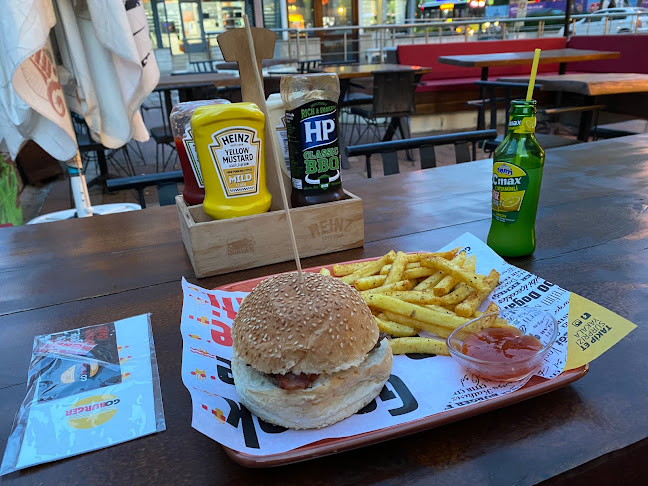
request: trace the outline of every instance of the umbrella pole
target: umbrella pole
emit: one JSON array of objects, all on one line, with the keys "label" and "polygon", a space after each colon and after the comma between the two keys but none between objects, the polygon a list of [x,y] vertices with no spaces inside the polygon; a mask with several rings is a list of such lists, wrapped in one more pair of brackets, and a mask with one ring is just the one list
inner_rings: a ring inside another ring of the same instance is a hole
[{"label": "umbrella pole", "polygon": [[572,0],[567,0],[566,3],[566,8],[564,22],[564,36],[568,38],[571,36],[571,16],[572,4]]},{"label": "umbrella pole", "polygon": [[78,149],[74,157],[74,158],[68,161],[68,171],[70,176],[70,180],[77,216],[78,218],[93,216],[93,209],[90,203],[90,199],[86,182],[80,154]]}]

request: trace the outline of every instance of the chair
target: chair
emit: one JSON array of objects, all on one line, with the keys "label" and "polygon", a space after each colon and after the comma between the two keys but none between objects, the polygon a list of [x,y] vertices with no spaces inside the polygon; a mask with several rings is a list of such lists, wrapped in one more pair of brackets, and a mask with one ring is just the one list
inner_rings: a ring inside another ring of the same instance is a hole
[{"label": "chair", "polygon": [[107,187],[110,192],[115,192],[123,190],[132,189],[137,190],[139,202],[142,208],[146,208],[146,203],[144,195],[144,188],[152,186],[157,186],[159,204],[162,206],[175,204],[175,196],[178,194],[177,183],[184,182],[182,171],[173,171],[170,172],[111,179],[106,182]]},{"label": "chair", "polygon": [[189,64],[192,72],[219,72],[215,65],[213,61],[208,60],[206,61],[190,61]]},{"label": "chair", "polygon": [[455,144],[455,160],[457,164],[472,160],[469,147],[469,143],[475,144],[477,142],[492,139],[497,135],[497,130],[485,130],[446,134],[400,140],[374,143],[346,147],[346,153],[348,157],[365,155],[366,170],[368,179],[372,177],[370,160],[372,154],[381,153],[384,175],[390,175],[400,173],[397,151],[419,149],[421,161],[421,169],[436,167],[436,158],[435,147],[441,145]]},{"label": "chair", "polygon": [[[133,166],[127,146],[114,150],[108,149],[99,142],[95,142],[90,135],[89,130],[84,118],[80,115],[74,112],[70,112],[79,150],[84,164],[84,170],[88,163],[96,159],[99,169],[99,176],[88,182],[89,186],[104,182],[108,176],[108,162],[111,162],[122,174],[131,175],[135,175],[135,170]],[[122,153],[123,157],[123,163],[115,157],[117,153]],[[88,155],[93,152],[96,153],[94,157]]]},{"label": "chair", "polygon": [[319,58],[315,59],[298,60],[298,72],[302,74],[307,73],[321,72],[320,66],[322,59]]},{"label": "chair", "polygon": [[373,95],[366,93],[362,91],[351,91],[351,87],[362,89],[365,88],[360,85],[353,83],[349,83],[349,87],[344,94],[341,104],[343,108],[360,105],[365,105],[373,103]]},{"label": "chair", "polygon": [[[353,135],[357,126],[359,142],[370,127],[374,132],[376,138],[380,138],[378,126],[378,119],[383,118],[390,120],[381,141],[391,140],[395,132],[399,131],[402,139],[409,138],[409,116],[413,114],[415,109],[414,93],[415,87],[415,71],[376,71],[373,75],[373,101],[372,105],[351,106],[350,113],[355,116],[351,130],[350,143],[353,144]],[[361,133],[357,117],[367,120],[367,127]]]},{"label": "chair", "polygon": [[[170,90],[157,90],[158,100],[158,104],[151,105],[146,103],[142,104],[142,111],[146,112],[154,110],[159,110],[161,118],[162,125],[155,126],[149,129],[152,138],[156,144],[156,172],[164,171],[171,160],[176,150],[169,122],[169,108],[172,104],[170,98]],[[165,149],[167,146],[170,150],[169,155],[165,157]]]}]

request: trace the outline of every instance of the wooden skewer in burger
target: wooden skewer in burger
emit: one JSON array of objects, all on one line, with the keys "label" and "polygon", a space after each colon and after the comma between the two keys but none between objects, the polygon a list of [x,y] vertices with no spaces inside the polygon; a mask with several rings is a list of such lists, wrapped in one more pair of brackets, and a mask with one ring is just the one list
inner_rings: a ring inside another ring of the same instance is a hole
[{"label": "wooden skewer in burger", "polygon": [[[378,327],[367,305],[357,290],[337,279],[327,276],[302,272],[280,168],[282,159],[273,133],[265,138],[271,145],[271,154],[278,176],[298,271],[279,275],[263,281],[244,299],[232,327],[233,345],[232,370],[236,388],[241,401],[248,409],[267,422],[295,429],[321,428],[335,423],[355,413],[374,399],[380,392],[391,373],[393,356],[387,339],[380,340]],[[268,118],[252,33],[245,15],[249,62],[254,62],[255,96],[254,101]],[[224,48],[226,60],[244,60],[247,55],[239,59],[234,56],[229,58]],[[241,72],[242,83],[250,82]]]}]

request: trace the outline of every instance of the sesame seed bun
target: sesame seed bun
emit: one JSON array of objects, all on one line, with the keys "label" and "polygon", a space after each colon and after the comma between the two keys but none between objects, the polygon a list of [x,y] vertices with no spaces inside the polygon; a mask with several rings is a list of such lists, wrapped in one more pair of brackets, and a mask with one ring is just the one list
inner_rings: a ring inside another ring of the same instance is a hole
[{"label": "sesame seed bun", "polygon": [[379,331],[371,312],[357,290],[335,278],[318,274],[304,273],[304,281],[300,284],[298,274],[294,272],[269,278],[260,283],[243,301],[232,327],[233,353],[244,363],[263,373],[274,374],[298,373],[312,374],[333,373],[360,365],[377,342]]}]

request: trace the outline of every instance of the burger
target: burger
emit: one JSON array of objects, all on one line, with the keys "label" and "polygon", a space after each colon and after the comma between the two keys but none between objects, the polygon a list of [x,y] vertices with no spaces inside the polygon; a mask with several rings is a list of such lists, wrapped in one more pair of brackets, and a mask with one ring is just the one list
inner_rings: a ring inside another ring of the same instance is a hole
[{"label": "burger", "polygon": [[295,272],[272,277],[261,282],[243,301],[232,327],[233,346],[232,369],[236,389],[242,403],[257,416],[267,422],[293,429],[321,428],[335,423],[355,413],[374,399],[380,392],[391,372],[393,359],[390,345],[386,339],[380,339],[378,327],[368,307],[356,289],[337,279],[319,274],[303,273],[303,282]]}]

